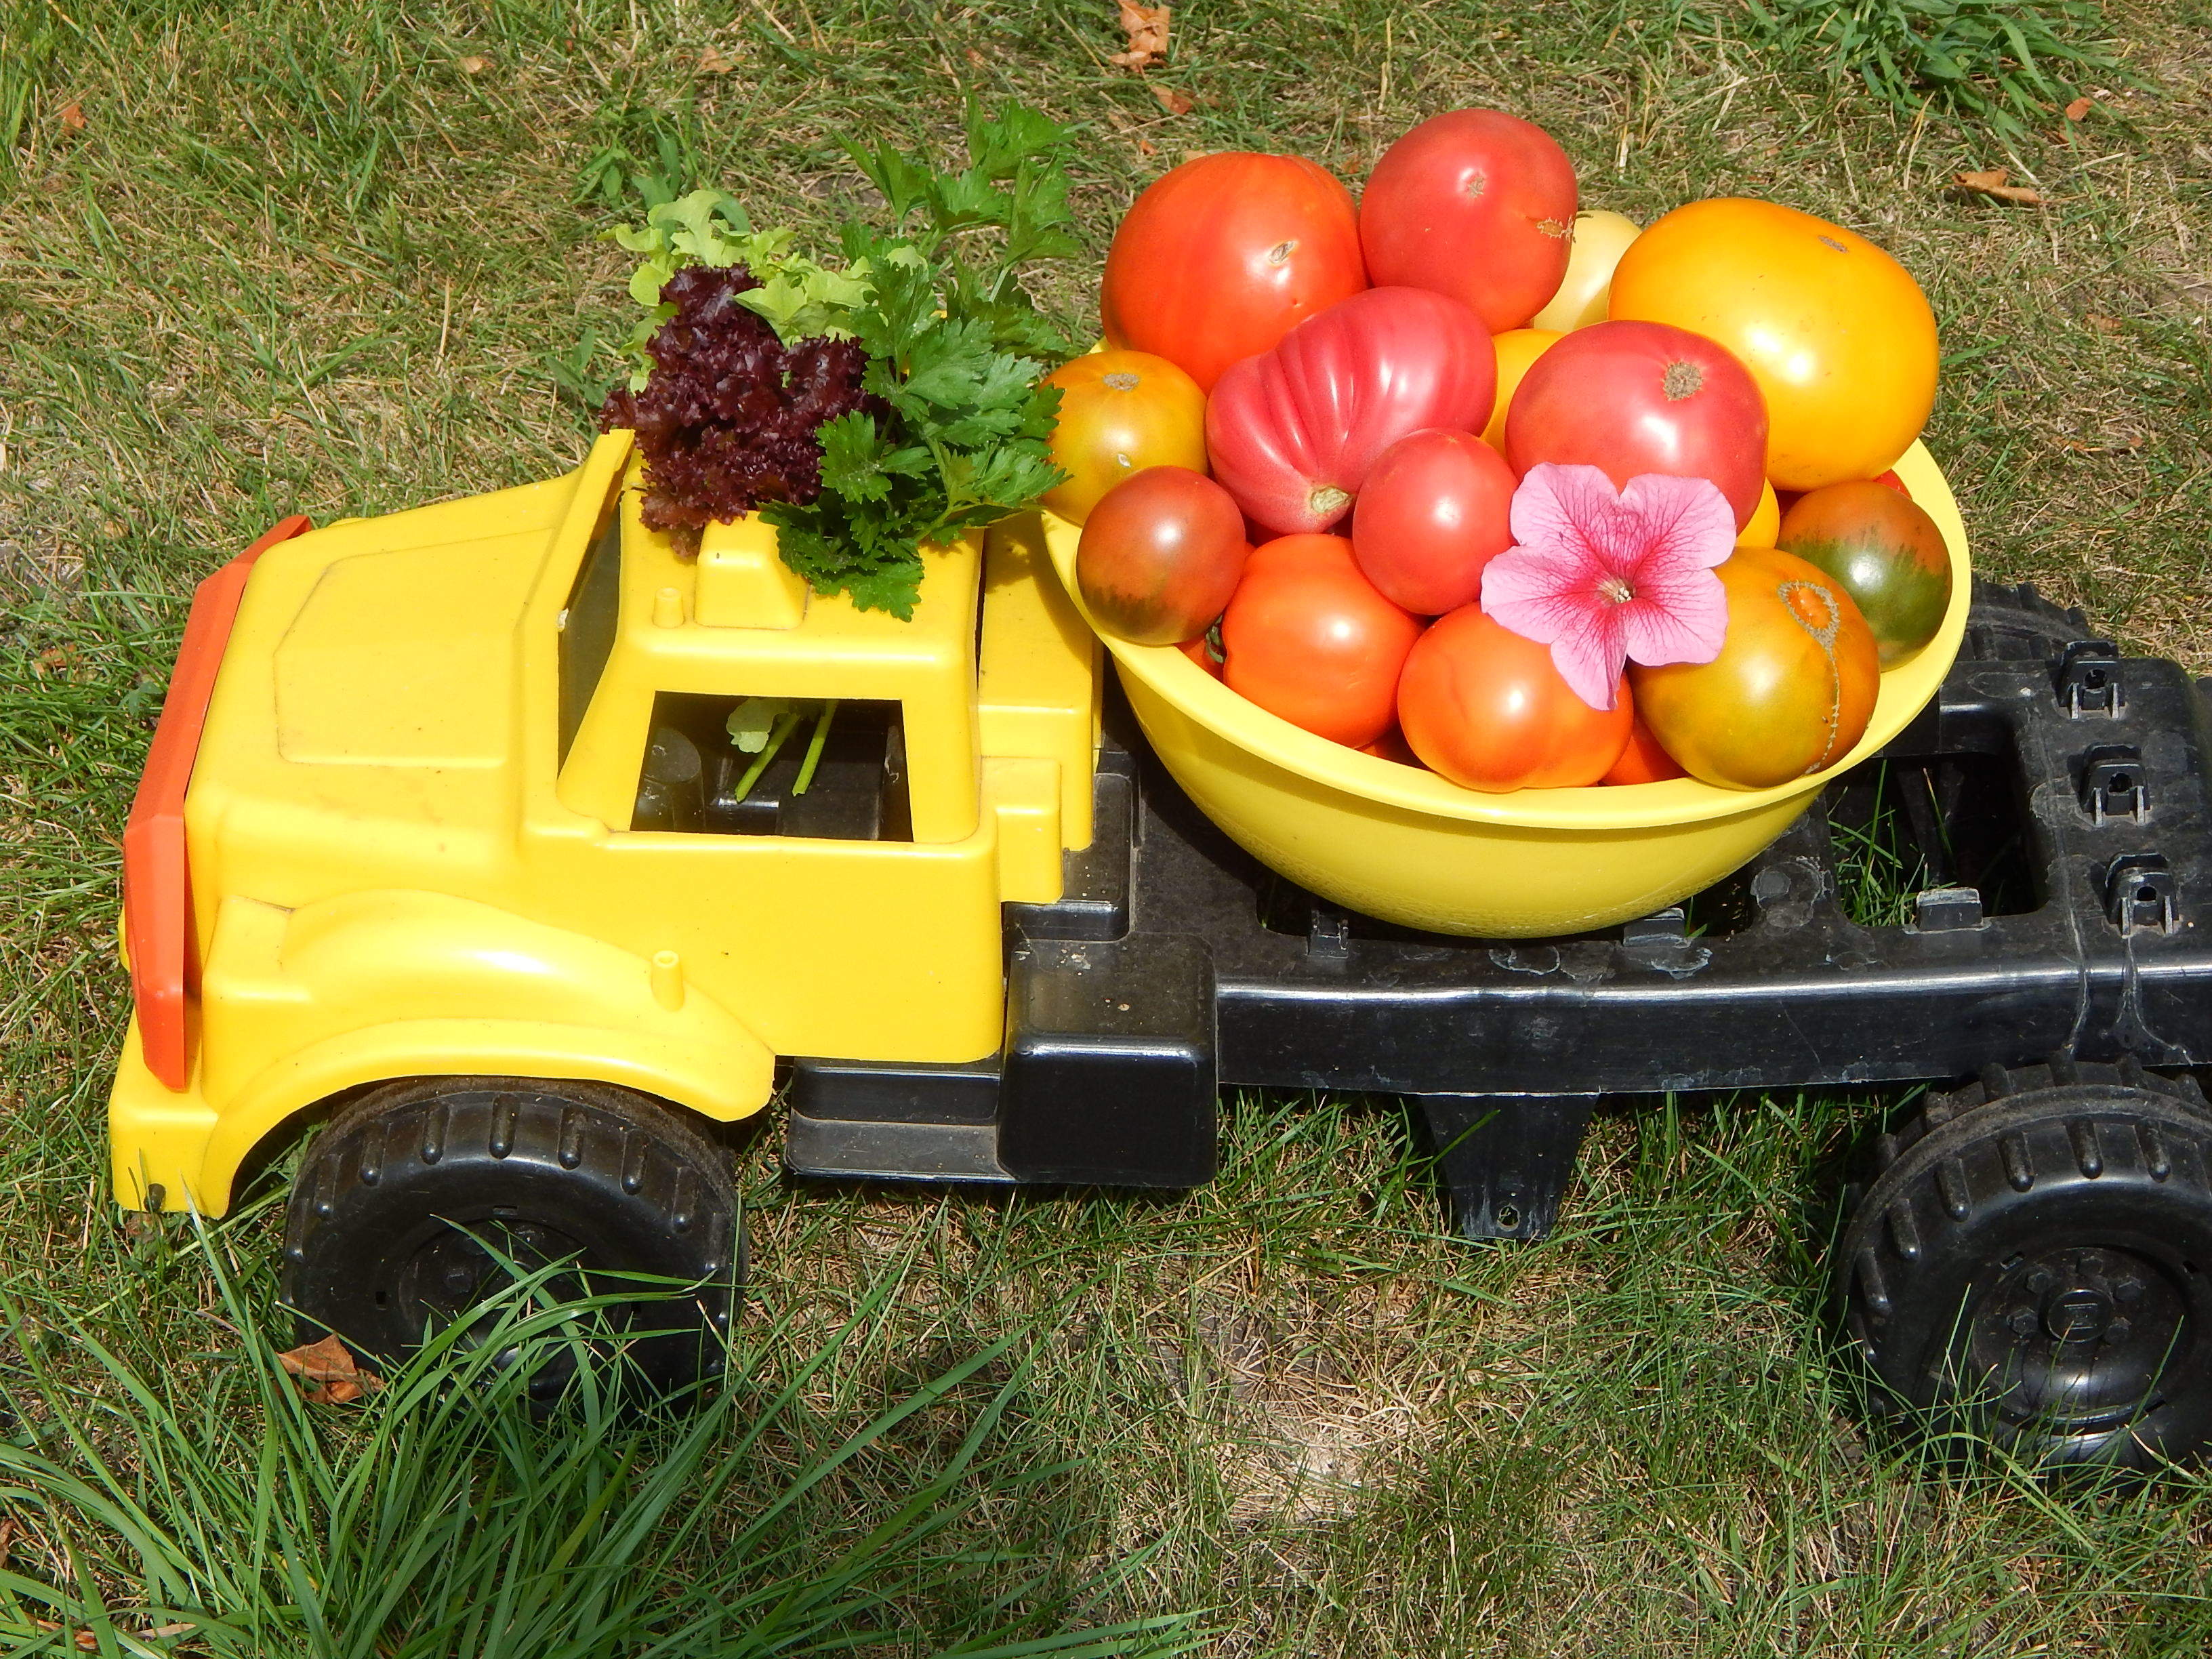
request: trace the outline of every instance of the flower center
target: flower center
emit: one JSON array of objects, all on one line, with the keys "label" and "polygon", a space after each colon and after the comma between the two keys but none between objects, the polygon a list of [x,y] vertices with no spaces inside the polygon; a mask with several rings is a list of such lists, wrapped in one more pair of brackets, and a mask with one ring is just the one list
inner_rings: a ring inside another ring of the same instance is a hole
[{"label": "flower center", "polygon": [[1595,591],[1601,599],[1613,605],[1626,604],[1635,598],[1634,589],[1625,579],[1618,575],[1607,574],[1599,580],[1595,586]]}]

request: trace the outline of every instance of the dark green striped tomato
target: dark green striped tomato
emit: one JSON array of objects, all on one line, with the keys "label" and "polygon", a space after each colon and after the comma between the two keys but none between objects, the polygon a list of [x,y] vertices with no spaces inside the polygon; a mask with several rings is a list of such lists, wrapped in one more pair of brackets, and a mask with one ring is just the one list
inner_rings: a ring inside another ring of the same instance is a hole
[{"label": "dark green striped tomato", "polygon": [[1948,609],[1952,593],[1952,562],[1940,530],[1924,509],[1878,479],[1831,484],[1803,494],[1784,514],[1776,544],[1829,574],[1855,601],[1874,634],[1885,669],[1915,653],[1934,636]]}]

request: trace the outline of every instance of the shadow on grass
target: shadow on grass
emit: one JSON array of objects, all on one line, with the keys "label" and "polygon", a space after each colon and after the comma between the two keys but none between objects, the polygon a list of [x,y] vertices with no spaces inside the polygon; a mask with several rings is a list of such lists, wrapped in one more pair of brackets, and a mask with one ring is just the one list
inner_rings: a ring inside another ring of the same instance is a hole
[{"label": "shadow on grass", "polygon": [[[89,1325],[54,1304],[0,1303],[14,1341],[0,1383],[9,1431],[0,1446],[0,1626],[13,1651],[279,1655],[769,1656],[859,1651],[994,1656],[1163,1656],[1190,1651],[1199,1635],[1182,1616],[1111,1622],[1096,1613],[1144,1559],[1078,1569],[1068,1557],[1099,1501],[1086,1471],[1051,1455],[1023,1427],[1028,1372],[1019,1333],[957,1358],[869,1413],[854,1410],[839,1370],[884,1311],[892,1281],[873,1287],[835,1338],[796,1364],[757,1364],[788,1335],[775,1320],[744,1332],[721,1385],[696,1397],[640,1407],[621,1351],[644,1333],[608,1319],[638,1288],[559,1304],[544,1295],[562,1263],[526,1274],[441,1333],[352,1407],[309,1404],[280,1364],[255,1309],[224,1269],[216,1227],[200,1225],[195,1243],[235,1345],[212,1362],[159,1371],[128,1360]],[[574,1375],[551,1411],[531,1398],[530,1379],[549,1367]]]}]

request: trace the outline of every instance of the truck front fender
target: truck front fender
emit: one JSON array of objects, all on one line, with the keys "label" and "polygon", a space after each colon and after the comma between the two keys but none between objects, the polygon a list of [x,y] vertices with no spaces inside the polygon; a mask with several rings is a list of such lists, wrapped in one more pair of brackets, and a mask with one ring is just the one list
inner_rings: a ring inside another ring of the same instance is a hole
[{"label": "truck front fender", "polygon": [[773,1091],[774,1053],[744,1024],[685,981],[682,963],[667,952],[652,960],[482,902],[413,890],[352,893],[290,910],[236,896],[223,901],[201,981],[199,1064],[185,1092],[169,1091],[147,1072],[134,1025],[110,1110],[118,1200],[142,1206],[157,1184],[166,1202],[217,1215],[228,1207],[238,1169],[262,1140],[297,1113],[351,1087],[404,1076],[474,1074],[585,1079],[640,1089],[720,1121],[741,1118],[765,1105]]}]

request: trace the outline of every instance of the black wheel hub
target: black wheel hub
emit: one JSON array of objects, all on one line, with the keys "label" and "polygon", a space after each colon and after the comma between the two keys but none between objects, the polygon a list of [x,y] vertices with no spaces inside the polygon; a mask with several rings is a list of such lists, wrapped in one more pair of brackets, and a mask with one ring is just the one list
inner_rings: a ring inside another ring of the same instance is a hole
[{"label": "black wheel hub", "polygon": [[2187,1347],[2187,1300],[2161,1265],[2129,1249],[2068,1245],[2014,1261],[1977,1309],[1966,1358],[1972,1376],[2002,1391],[2001,1411],[2014,1422],[2040,1417],[2074,1431],[2114,1424],[2138,1415],[2152,1402],[2167,1364]]},{"label": "black wheel hub", "polygon": [[436,1324],[447,1324],[475,1307],[505,1283],[565,1261],[574,1264],[541,1280],[538,1298],[549,1302],[574,1300],[585,1292],[580,1273],[588,1267],[580,1242],[556,1228],[540,1222],[499,1218],[469,1227],[446,1226],[421,1245],[401,1266],[392,1295],[403,1312],[427,1312]]}]

